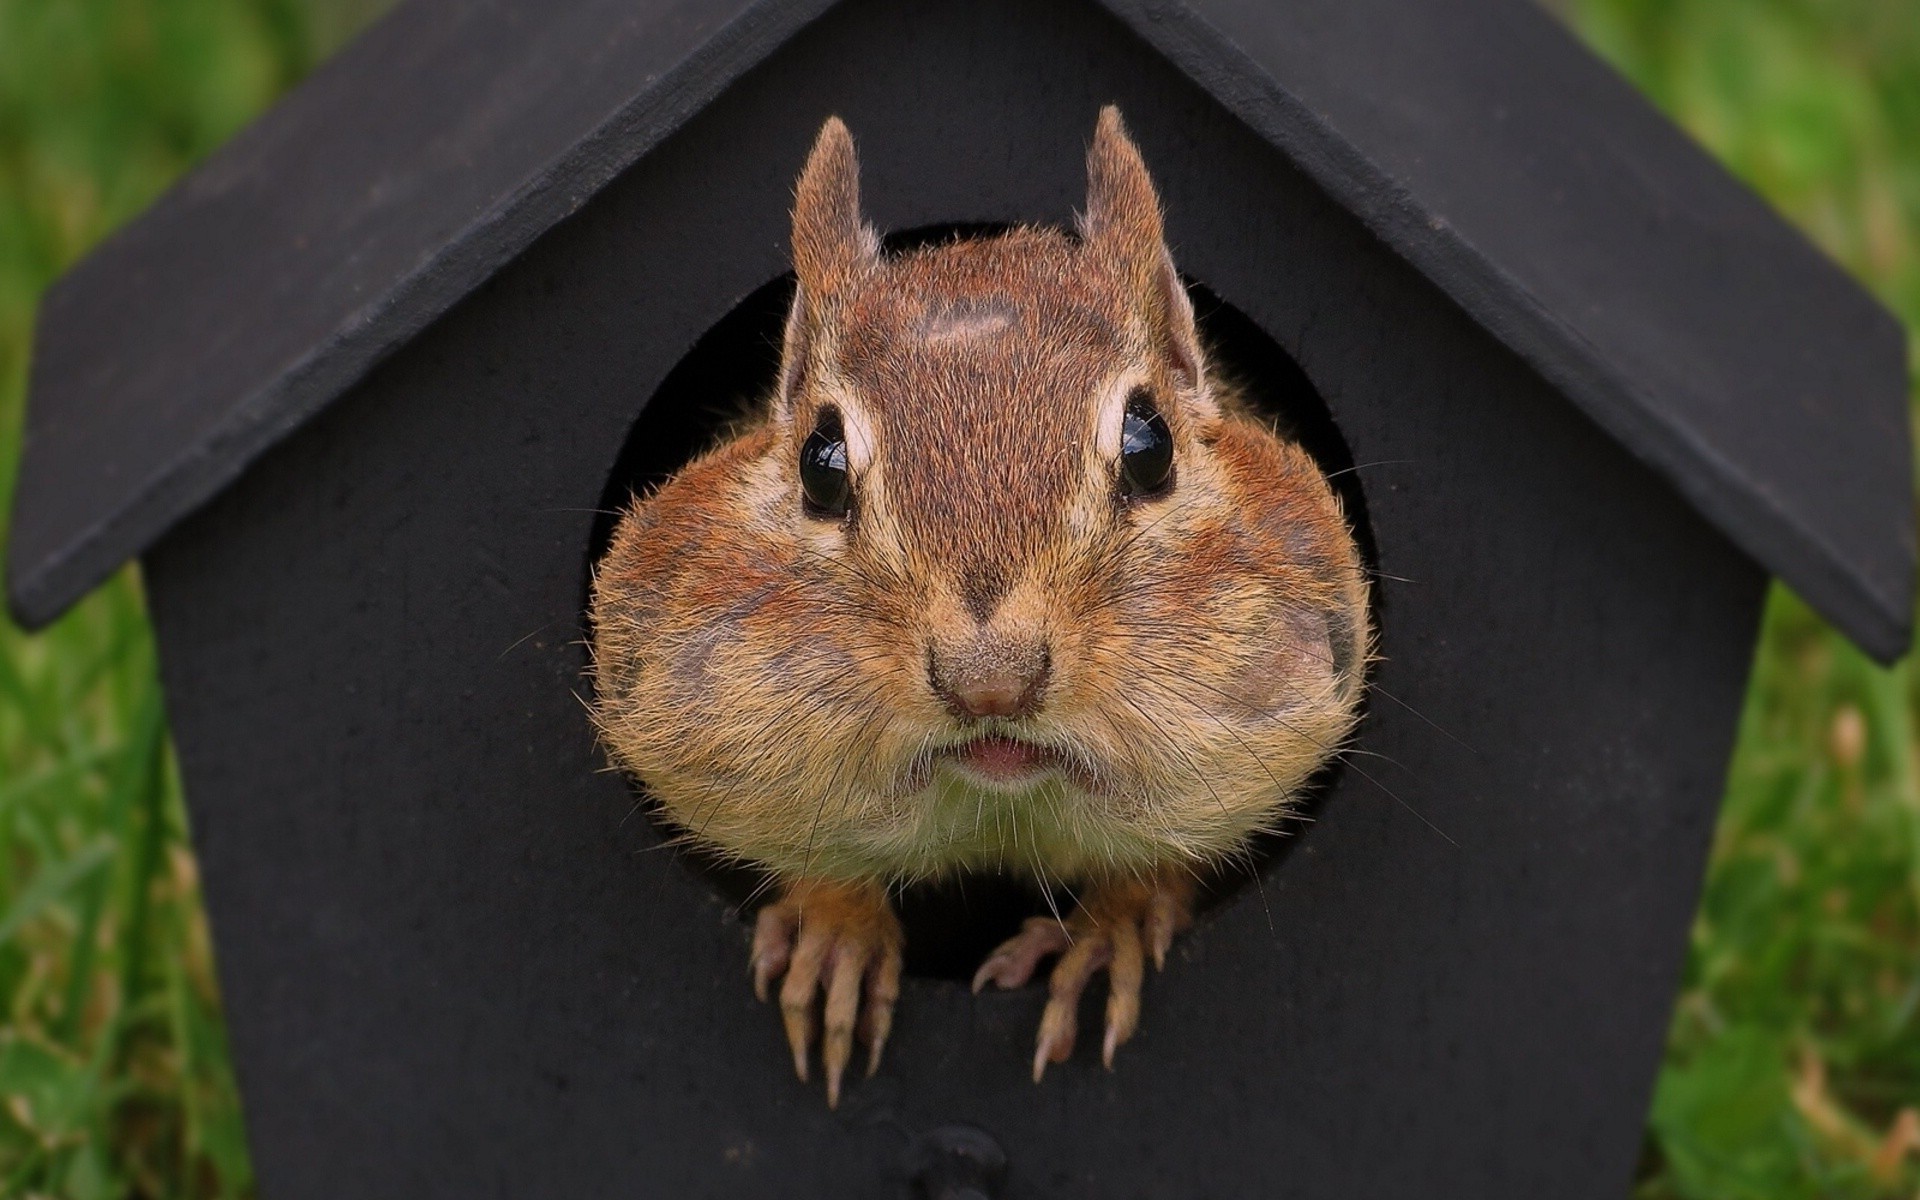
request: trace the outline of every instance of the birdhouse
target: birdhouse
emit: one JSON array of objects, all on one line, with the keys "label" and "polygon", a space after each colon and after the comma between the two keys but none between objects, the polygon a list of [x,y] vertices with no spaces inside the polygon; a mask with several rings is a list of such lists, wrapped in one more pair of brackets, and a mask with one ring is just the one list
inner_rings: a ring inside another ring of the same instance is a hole
[{"label": "birdhouse", "polygon": [[[54,286],[40,315],[8,567],[9,601],[25,623],[46,622],[133,555],[143,562],[255,1162],[266,1197],[959,1195],[1070,1196],[1615,1196],[1631,1179],[1769,577],[1777,576],[1880,659],[1906,649],[1916,567],[1903,339],[1895,321],[1543,14],[1520,0],[1056,0],[715,0],[415,1],[398,9]],[[1211,344],[1334,474],[1374,571],[1379,654],[1352,755],[1244,886],[1223,889],[1149,985],[1144,1027],[1111,1071],[1083,1052],[1035,1085],[1027,1069],[1043,987],[973,996],[926,929],[992,926],[929,900],[884,1065],[832,1111],[790,1072],[778,1018],[747,987],[741,891],[666,842],[599,748],[583,698],[588,578],[613,506],[693,453],[771,380],[788,297],[790,186],[821,121],[838,113],[859,138],[867,215],[901,241],[1016,223],[1071,224],[1096,111],[1119,104],[1162,192],[1170,243]]]}]

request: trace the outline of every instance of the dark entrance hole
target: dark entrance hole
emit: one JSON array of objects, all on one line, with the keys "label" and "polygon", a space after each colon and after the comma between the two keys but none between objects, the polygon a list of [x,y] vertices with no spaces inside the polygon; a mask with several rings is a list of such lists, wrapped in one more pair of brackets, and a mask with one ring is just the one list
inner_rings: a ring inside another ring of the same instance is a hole
[{"label": "dark entrance hole", "polygon": [[[603,492],[589,560],[596,563],[610,542],[616,514],[721,437],[728,425],[766,401],[777,377],[783,326],[795,285],[789,273],[754,291],[702,336],[666,378],[638,416]],[[1215,369],[1285,435],[1303,445],[1332,481],[1369,568],[1376,560],[1359,474],[1328,409],[1300,366],[1255,322],[1199,283],[1187,285]],[[897,900],[907,937],[907,971],[922,977],[967,981],[985,955],[1031,915],[1071,911],[1072,897],[1062,889],[1045,896],[1032,880],[973,875],[963,880],[909,887]],[[762,874],[688,851],[681,859],[748,917],[767,892]],[[1242,861],[1224,865],[1205,890],[1203,909],[1236,894],[1282,855],[1291,838],[1283,834],[1262,838]],[[886,242],[890,253],[958,236],[991,235],[999,226],[945,225],[891,235]],[[1310,816],[1343,769],[1337,760],[1310,781],[1301,804],[1302,816]]]}]

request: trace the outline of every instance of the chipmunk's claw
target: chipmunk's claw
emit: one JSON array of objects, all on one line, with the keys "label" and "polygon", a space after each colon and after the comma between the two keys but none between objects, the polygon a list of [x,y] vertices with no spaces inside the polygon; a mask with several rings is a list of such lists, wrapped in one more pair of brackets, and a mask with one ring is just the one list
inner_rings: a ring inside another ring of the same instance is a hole
[{"label": "chipmunk's claw", "polygon": [[972,984],[977,994],[989,981],[1004,989],[1022,986],[1031,978],[1041,960],[1057,953],[1060,957],[1049,979],[1049,998],[1041,1019],[1031,1068],[1036,1083],[1042,1080],[1048,1063],[1064,1062],[1071,1054],[1077,1035],[1077,1007],[1088,983],[1103,968],[1108,971],[1109,987],[1102,1052],[1103,1063],[1111,1070],[1117,1048],[1133,1036],[1139,1025],[1146,956],[1150,953],[1160,967],[1176,933],[1191,923],[1192,885],[1183,877],[1161,881],[1127,881],[1097,888],[1067,920],[1030,918],[1018,934],[995,949],[977,971]]},{"label": "chipmunk's claw", "polygon": [[1077,1009],[1082,993],[1094,974],[1111,961],[1112,948],[1106,931],[1082,923],[1075,941],[1061,956],[1050,977],[1049,998],[1041,1019],[1033,1065],[1033,1078],[1040,1083],[1048,1062],[1064,1062],[1070,1055],[1076,1039]]},{"label": "chipmunk's claw", "polygon": [[769,983],[786,971],[792,955],[794,936],[797,931],[796,915],[789,907],[776,903],[763,908],[757,917],[750,964],[756,998],[763,1003],[769,998]]},{"label": "chipmunk's claw", "polygon": [[1034,917],[1026,920],[1020,932],[997,947],[979,967],[972,981],[972,991],[978,995],[990,981],[1003,990],[1019,988],[1028,982],[1042,959],[1065,951],[1073,943],[1065,922],[1051,917]]},{"label": "chipmunk's claw", "polygon": [[798,1078],[807,1081],[814,1029],[816,992],[826,993],[819,1019],[829,1107],[836,1107],[857,1036],[868,1045],[867,1074],[877,1069],[899,993],[903,940],[901,929],[880,888],[855,885],[797,885],[758,915],[751,962],[756,994],[765,1001],[772,979],[785,973],[779,994],[782,1018]]}]

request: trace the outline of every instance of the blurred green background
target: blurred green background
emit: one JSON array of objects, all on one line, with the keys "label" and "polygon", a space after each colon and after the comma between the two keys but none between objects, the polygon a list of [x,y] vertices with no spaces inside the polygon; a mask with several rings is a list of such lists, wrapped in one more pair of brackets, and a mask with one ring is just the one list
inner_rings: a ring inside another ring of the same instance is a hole
[{"label": "blurred green background", "polygon": [[[1920,1197],[1920,780],[1910,668],[1875,669],[1788,593],[1772,595],[1707,886],[1648,1126],[1636,1194],[1649,1198]],[[0,621],[0,1121],[0,1196],[239,1197],[253,1188],[199,899],[136,574],[130,569],[47,632],[29,636]],[[11,497],[34,304],[64,268],[264,107],[382,7],[379,0],[0,0],[0,497]],[[1555,0],[1554,11],[1920,332],[1920,0]]]}]

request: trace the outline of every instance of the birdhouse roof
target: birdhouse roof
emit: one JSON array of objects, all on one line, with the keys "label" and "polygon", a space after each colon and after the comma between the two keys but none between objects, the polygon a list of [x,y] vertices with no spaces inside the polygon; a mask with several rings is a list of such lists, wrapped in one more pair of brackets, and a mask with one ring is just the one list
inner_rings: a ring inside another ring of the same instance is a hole
[{"label": "birdhouse roof", "polygon": [[[1100,3],[1269,143],[1683,495],[1702,515],[1878,657],[1896,657],[1909,643],[1916,554],[1903,330],[1887,312],[1531,3],[1519,0],[1085,0]],[[830,8],[835,0],[410,0],[355,42],[54,285],[41,305],[7,567],[9,600],[23,622],[44,623],[148,545],[674,131],[729,84]]]}]

